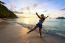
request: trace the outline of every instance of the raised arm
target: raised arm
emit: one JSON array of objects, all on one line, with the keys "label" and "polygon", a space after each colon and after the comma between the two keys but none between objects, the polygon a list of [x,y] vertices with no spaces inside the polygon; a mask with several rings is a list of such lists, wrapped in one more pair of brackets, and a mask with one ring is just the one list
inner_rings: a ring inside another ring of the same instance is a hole
[{"label": "raised arm", "polygon": [[48,18],[50,16],[45,17]]},{"label": "raised arm", "polygon": [[40,18],[41,18],[38,14],[36,11],[36,15]]}]

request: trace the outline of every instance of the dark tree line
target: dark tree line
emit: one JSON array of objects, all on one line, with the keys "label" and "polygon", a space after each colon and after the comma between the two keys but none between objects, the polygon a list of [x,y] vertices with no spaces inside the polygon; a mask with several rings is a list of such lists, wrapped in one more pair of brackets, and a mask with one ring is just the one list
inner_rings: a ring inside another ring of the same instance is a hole
[{"label": "dark tree line", "polygon": [[5,3],[1,1],[0,2],[0,18],[17,18],[17,16],[5,6],[4,5]]}]

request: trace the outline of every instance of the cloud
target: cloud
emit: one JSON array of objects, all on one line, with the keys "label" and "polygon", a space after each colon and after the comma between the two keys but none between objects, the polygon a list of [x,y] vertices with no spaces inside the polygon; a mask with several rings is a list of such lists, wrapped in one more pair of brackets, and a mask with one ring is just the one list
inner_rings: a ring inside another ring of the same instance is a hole
[{"label": "cloud", "polygon": [[[26,11],[25,9],[31,10],[31,12],[36,12],[37,11],[37,12],[42,12],[47,14],[50,13],[51,15],[57,15],[57,16],[59,15],[62,14],[62,11],[60,11],[58,9],[63,8],[63,9],[60,10],[65,10],[65,8],[64,9],[62,4],[63,4],[61,1],[58,0],[1,0],[3,1],[6,2],[6,6],[9,8],[14,10],[22,11],[22,9]],[[61,7],[59,8],[60,5]],[[58,3],[56,3],[58,1]],[[15,8],[15,7],[17,7]],[[61,5],[62,5],[62,6]],[[54,10],[55,9],[55,10]],[[48,10],[48,11],[47,10]],[[53,10],[53,11],[52,11]]]},{"label": "cloud", "polygon": [[60,10],[65,10],[65,8],[64,8]]}]

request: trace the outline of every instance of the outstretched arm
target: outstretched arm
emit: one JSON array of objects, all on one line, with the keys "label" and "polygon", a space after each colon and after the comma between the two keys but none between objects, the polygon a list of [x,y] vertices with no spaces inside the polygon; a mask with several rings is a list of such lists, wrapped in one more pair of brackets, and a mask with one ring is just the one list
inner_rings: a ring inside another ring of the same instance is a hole
[{"label": "outstretched arm", "polygon": [[41,18],[38,14],[36,11],[36,15],[40,18]]},{"label": "outstretched arm", "polygon": [[50,16],[45,17],[48,18]]}]

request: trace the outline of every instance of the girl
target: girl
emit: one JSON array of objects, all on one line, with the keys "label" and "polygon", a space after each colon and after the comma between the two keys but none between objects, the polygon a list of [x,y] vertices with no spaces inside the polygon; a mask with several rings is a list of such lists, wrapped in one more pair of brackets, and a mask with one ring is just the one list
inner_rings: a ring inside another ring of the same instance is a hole
[{"label": "girl", "polygon": [[41,32],[42,28],[42,24],[44,21],[48,16],[46,17],[45,18],[44,14],[40,14],[42,15],[40,17],[38,14],[37,12],[36,14],[40,20],[39,21],[33,29],[32,29],[28,32],[26,33],[29,33],[33,31],[37,28],[39,28],[40,37],[42,37],[42,30]]}]

